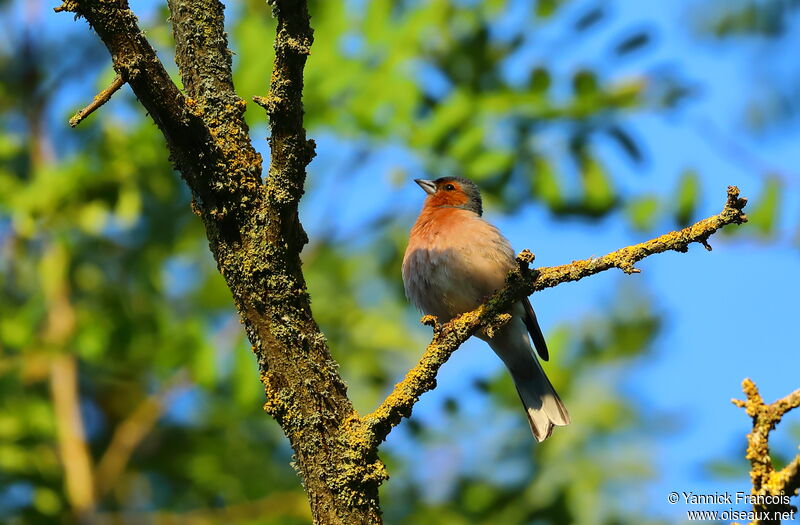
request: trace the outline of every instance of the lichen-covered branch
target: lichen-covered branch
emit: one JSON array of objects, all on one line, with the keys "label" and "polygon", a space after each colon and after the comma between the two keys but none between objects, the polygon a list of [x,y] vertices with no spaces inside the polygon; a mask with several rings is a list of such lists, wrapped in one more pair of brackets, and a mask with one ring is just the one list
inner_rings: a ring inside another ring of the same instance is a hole
[{"label": "lichen-covered branch", "polygon": [[227,104],[236,105],[240,99],[235,93],[232,77],[232,62],[224,26],[224,5],[218,0],[167,0],[175,41],[175,57],[187,95],[197,100],[205,110],[220,110],[218,104]]},{"label": "lichen-covered branch", "polygon": [[185,91],[189,98],[188,103],[193,105],[217,138],[222,137],[245,148],[250,148],[248,128],[243,116],[246,104],[236,93],[233,82],[232,60],[225,29],[224,5],[218,0],[168,0],[175,43],[175,59],[178,66]]},{"label": "lichen-covered branch", "polygon": [[254,100],[268,112],[271,130],[270,144],[271,160],[267,178],[264,229],[269,239],[268,249],[257,252],[253,258],[264,271],[263,286],[270,291],[263,306],[269,315],[266,321],[280,327],[271,331],[272,338],[262,352],[269,364],[261,369],[267,397],[266,410],[278,420],[291,441],[310,501],[316,523],[381,524],[378,496],[379,484],[388,477],[375,448],[365,448],[357,425],[352,424],[358,417],[346,393],[346,387],[331,356],[324,338],[313,318],[299,255],[308,240],[298,218],[298,204],[303,192],[307,166],[314,154],[314,142],[307,139],[303,123],[304,108],[302,103],[303,71],[313,40],[306,0],[271,0],[273,12],[277,20],[274,63],[269,94]]},{"label": "lichen-covered branch", "polygon": [[747,436],[748,444],[746,455],[751,464],[750,474],[752,485],[752,493],[757,499],[752,509],[759,518],[751,522],[752,525],[776,524],[781,522],[780,514],[788,515],[798,510],[788,502],[790,498],[797,495],[800,484],[800,453],[781,470],[776,471],[773,465],[769,449],[769,434],[788,411],[800,406],[800,389],[770,404],[765,404],[753,380],[745,379],[741,384],[747,400],[731,400],[735,405],[744,408],[753,421],[752,430]]},{"label": "lichen-covered branch", "polygon": [[314,140],[307,140],[303,124],[304,110],[302,101],[304,68],[313,40],[313,32],[310,25],[306,1],[282,0],[272,0],[271,4],[278,23],[275,45],[275,60],[268,97],[255,97],[255,101],[267,110],[272,134],[270,138],[271,160],[267,182],[267,192],[270,202],[280,209],[288,226],[296,231],[286,233],[297,234],[304,245],[307,241],[297,218],[297,206],[303,194],[306,167],[315,154]]},{"label": "lichen-covered branch", "polygon": [[721,213],[710,217],[681,230],[669,233],[643,243],[627,247],[598,258],[592,258],[560,266],[540,269],[539,274],[530,287],[531,292],[545,289],[564,282],[576,281],[585,277],[616,267],[628,274],[640,272],[633,265],[650,255],[667,251],[687,252],[690,243],[701,243],[708,251],[712,251],[707,239],[717,231],[728,224],[742,224],[748,220],[743,211],[747,201],[739,196],[739,189],[732,185],[728,190],[726,203]]},{"label": "lichen-covered branch", "polygon": [[519,269],[510,273],[505,287],[496,293],[484,304],[472,311],[465,313],[443,325],[439,325],[435,317],[425,316],[423,322],[434,327],[434,335],[418,364],[409,371],[404,378],[374,412],[364,417],[365,430],[374,446],[380,443],[401,419],[410,415],[415,404],[423,393],[435,388],[437,372],[457,348],[473,334],[480,330],[491,331],[507,320],[508,315],[503,313],[513,304],[531,293],[566,282],[575,281],[612,268],[618,268],[628,273],[637,273],[634,264],[651,255],[668,251],[686,252],[690,243],[699,243],[709,249],[708,238],[725,225],[745,223],[747,218],[743,211],[747,199],[740,198],[738,187],[728,187],[727,200],[722,212],[681,230],[663,235],[643,243],[621,249],[601,257],[572,262],[566,265],[529,270],[528,265],[534,258],[527,249],[518,256]]}]

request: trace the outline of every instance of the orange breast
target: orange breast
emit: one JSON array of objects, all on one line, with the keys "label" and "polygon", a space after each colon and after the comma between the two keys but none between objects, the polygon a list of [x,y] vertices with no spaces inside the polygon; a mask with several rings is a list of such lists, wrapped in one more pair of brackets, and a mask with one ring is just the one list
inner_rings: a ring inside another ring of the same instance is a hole
[{"label": "orange breast", "polygon": [[508,242],[498,230],[471,211],[453,208],[430,208],[426,206],[412,229],[403,263],[403,276],[406,294],[412,302],[426,314],[435,315],[444,321],[476,307],[488,296],[503,285],[505,277],[514,264],[513,252]]}]

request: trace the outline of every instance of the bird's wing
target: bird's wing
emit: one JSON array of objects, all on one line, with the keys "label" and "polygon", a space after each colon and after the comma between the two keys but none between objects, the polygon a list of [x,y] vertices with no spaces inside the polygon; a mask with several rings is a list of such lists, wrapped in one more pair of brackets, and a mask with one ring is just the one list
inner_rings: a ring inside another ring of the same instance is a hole
[{"label": "bird's wing", "polygon": [[524,306],[525,312],[523,319],[538,354],[542,360],[547,361],[549,360],[549,352],[535,313],[528,297],[525,297],[522,302]]}]

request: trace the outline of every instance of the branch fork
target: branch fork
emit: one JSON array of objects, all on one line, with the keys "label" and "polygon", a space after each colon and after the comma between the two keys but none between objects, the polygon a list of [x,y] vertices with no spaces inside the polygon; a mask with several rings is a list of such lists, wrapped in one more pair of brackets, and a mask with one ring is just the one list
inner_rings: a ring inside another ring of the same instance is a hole
[{"label": "branch fork", "polygon": [[[754,382],[748,378],[743,381],[742,386],[747,400],[732,399],[733,404],[744,409],[752,419],[752,430],[747,436],[748,445],[746,455],[751,465],[752,495],[757,496],[782,496],[788,498],[796,496],[800,487],[800,453],[781,470],[775,470],[769,451],[769,434],[788,411],[800,407],[800,389],[770,404],[765,404]],[[780,501],[776,503],[755,503],[753,509],[757,515],[773,517],[777,514],[797,511],[796,507],[784,502]],[[779,519],[751,521],[751,525],[780,523]]]}]

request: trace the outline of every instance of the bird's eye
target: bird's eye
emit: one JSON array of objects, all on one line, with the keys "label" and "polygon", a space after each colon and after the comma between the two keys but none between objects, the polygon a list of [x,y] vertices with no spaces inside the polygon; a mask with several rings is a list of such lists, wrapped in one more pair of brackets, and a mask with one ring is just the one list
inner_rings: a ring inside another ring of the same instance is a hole
[{"label": "bird's eye", "polygon": [[451,191],[455,190],[455,186],[452,184],[448,184],[444,186],[444,189],[447,191]]}]

